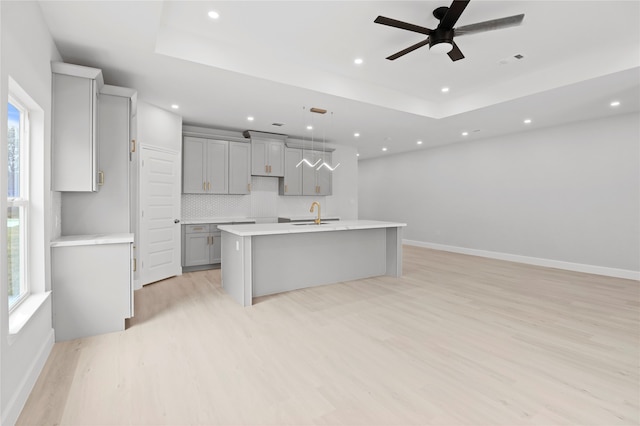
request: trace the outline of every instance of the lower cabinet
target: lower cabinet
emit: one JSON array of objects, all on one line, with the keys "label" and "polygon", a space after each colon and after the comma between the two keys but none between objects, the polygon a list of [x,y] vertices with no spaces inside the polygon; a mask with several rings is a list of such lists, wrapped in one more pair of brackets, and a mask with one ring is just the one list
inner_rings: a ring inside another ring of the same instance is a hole
[{"label": "lower cabinet", "polygon": [[205,224],[201,225],[183,225],[183,260],[182,265],[187,267],[192,266],[210,265],[220,263],[221,253],[221,246],[220,231],[217,230],[217,225],[213,224]]},{"label": "lower cabinet", "polygon": [[62,246],[52,247],[52,283],[53,321],[56,342],[125,330],[125,319],[133,316],[132,243],[103,244]]},{"label": "lower cabinet", "polygon": [[219,267],[221,260],[221,231],[217,229],[219,225],[242,224],[256,223],[252,220],[246,220],[244,221],[238,221],[222,223],[216,223],[194,224],[182,225],[182,262],[183,272],[187,272],[199,270],[212,269]]}]

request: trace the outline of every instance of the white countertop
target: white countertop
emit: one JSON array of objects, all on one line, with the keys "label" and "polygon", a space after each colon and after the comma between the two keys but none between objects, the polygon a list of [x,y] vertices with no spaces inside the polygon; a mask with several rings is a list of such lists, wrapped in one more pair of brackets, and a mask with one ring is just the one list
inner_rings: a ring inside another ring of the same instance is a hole
[{"label": "white countertop", "polygon": [[134,243],[134,234],[130,233],[119,233],[117,234],[98,234],[82,235],[62,236],[50,242],[50,247],[62,247],[75,246],[92,245],[111,244]]},{"label": "white countertop", "polygon": [[240,236],[274,235],[278,234],[301,233],[315,232],[338,231],[364,229],[386,228],[393,227],[406,227],[405,223],[388,222],[367,220],[354,220],[350,221],[339,221],[318,225],[313,224],[309,225],[304,224],[284,223],[271,223],[259,224],[237,225],[227,225],[219,226],[218,229]]},{"label": "white countertop", "polygon": [[186,219],[182,219],[180,223],[186,225],[209,224],[225,223],[244,222],[248,222],[255,223],[255,220],[250,218],[244,217],[218,217],[214,218],[208,218]]}]

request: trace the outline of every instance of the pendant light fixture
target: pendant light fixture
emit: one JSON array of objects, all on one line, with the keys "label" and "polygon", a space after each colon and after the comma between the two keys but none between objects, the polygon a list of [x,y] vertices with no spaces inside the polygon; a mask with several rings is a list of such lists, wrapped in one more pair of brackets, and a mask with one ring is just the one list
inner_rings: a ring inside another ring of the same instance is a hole
[{"label": "pendant light fixture", "polygon": [[[326,162],[326,124],[323,128],[322,149],[322,157],[318,159],[313,163],[304,156],[304,147],[303,150],[303,159],[295,166],[298,167],[304,164],[310,167],[314,168],[318,171],[325,167],[331,172],[338,168],[340,164],[333,166]],[[319,114],[323,115],[326,114],[327,110],[315,107],[311,107],[309,111],[312,113],[311,118],[311,128],[312,132],[311,141],[311,151],[314,151],[315,134],[316,126],[314,125],[313,114]],[[303,118],[304,116],[305,107],[303,107]],[[331,122],[333,118],[333,113],[331,113]]]},{"label": "pendant light fixture", "polygon": [[[308,166],[313,168],[317,166],[321,159],[319,159],[314,163],[313,164],[305,157],[304,153],[305,149],[303,144],[302,152],[303,150],[303,157],[301,161],[296,165],[296,168],[302,166],[300,165],[305,164]],[[311,139],[311,149],[313,152],[314,144],[314,137],[315,127],[313,123],[313,114],[311,117],[311,132],[312,130]],[[305,111],[306,109],[303,105],[303,124],[305,121]],[[310,109],[313,113],[314,108]],[[304,135],[303,137],[303,143],[304,141]]]}]

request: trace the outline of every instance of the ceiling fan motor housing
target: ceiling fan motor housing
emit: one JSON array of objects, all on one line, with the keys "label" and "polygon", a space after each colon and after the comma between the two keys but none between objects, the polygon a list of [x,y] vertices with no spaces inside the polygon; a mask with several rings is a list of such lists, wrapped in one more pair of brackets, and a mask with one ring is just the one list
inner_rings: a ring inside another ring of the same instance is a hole
[{"label": "ceiling fan motor housing", "polygon": [[438,28],[432,32],[429,36],[429,44],[430,50],[438,51],[442,51],[444,53],[448,53],[453,47],[454,30],[452,29],[447,30]]}]

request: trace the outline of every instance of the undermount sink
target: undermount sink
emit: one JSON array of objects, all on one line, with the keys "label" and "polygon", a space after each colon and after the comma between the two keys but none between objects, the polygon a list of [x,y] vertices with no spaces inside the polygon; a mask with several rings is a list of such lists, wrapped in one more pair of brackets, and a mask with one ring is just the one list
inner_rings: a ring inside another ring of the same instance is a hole
[{"label": "undermount sink", "polygon": [[315,225],[328,224],[328,222],[322,222],[319,224],[314,223],[316,222],[306,222],[302,223],[293,223],[293,225],[297,226],[304,225],[306,226],[311,225]]}]

